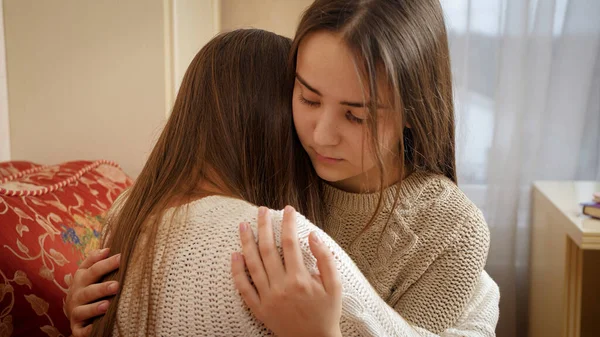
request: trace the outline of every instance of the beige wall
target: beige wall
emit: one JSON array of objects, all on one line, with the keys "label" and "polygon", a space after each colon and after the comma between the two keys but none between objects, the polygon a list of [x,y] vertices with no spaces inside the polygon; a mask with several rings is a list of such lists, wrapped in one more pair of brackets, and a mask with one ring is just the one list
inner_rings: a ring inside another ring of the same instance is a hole
[{"label": "beige wall", "polygon": [[137,175],[165,118],[168,92],[165,50],[165,7],[163,1],[135,0],[63,0],[49,1],[27,0],[4,0],[4,11],[12,160],[29,160],[45,164],[78,159],[110,159],[119,162],[129,174]]},{"label": "beige wall", "polygon": [[220,8],[220,0],[172,0],[172,49],[173,65],[172,80],[174,84],[173,89],[175,94],[191,61],[202,47],[219,32]]},{"label": "beige wall", "polygon": [[251,27],[265,29],[292,38],[299,20],[299,18],[304,9],[311,4],[314,0],[221,0],[221,30],[229,30],[237,28],[246,28]]},{"label": "beige wall", "polygon": [[132,176],[137,176],[167,116],[184,73],[193,56],[218,31],[246,27],[257,27],[292,37],[300,14],[313,0],[54,0],[50,1],[28,0],[1,0],[3,4],[6,46],[8,108],[0,112],[0,156],[3,144],[8,149],[8,131],[2,131],[10,119],[10,148],[12,160],[28,160],[44,164],[50,164],[79,159],[114,159]]}]

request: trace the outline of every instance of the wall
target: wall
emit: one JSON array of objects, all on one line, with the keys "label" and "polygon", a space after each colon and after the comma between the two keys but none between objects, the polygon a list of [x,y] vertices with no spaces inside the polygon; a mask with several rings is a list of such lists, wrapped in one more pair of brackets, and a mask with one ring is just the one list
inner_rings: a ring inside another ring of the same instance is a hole
[{"label": "wall", "polygon": [[[102,0],[58,0],[48,1],[26,0],[3,0],[7,68],[8,107],[0,109],[0,160],[8,159],[6,153],[10,152],[12,160],[28,160],[44,164],[81,159],[108,159],[116,161],[134,178],[139,173],[170,110],[182,78],[191,60],[202,46],[218,32],[243,27],[257,27],[292,37],[300,14],[313,0]],[[3,90],[0,77],[0,96]]]},{"label": "wall", "polygon": [[77,159],[108,159],[117,161],[130,175],[137,176],[165,118],[168,94],[172,90],[165,78],[169,76],[168,61],[165,51],[165,20],[168,16],[166,1],[130,0],[66,0],[48,1],[26,0],[4,0],[4,16],[10,121],[11,152],[13,160],[27,160],[47,164]]},{"label": "wall", "polygon": [[0,0],[0,161],[7,161],[11,159],[10,150],[9,116],[8,108],[7,93],[6,72],[5,51],[4,44],[3,13],[2,8],[3,4],[3,0]]},{"label": "wall", "polygon": [[221,29],[226,31],[238,28],[244,28],[253,27],[268,30],[292,38],[293,36],[301,14],[305,8],[311,4],[314,0],[221,0]]},{"label": "wall", "polygon": [[174,95],[179,87],[186,70],[191,61],[202,47],[219,32],[220,20],[220,0],[173,0],[172,4],[172,47],[173,69],[172,76]]}]

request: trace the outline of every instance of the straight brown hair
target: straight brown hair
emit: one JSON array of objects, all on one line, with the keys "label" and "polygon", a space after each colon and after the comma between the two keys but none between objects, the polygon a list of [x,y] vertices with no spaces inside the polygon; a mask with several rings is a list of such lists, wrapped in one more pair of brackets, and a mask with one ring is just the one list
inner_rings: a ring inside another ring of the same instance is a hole
[{"label": "straight brown hair", "polygon": [[[383,102],[395,113],[392,117],[401,135],[397,159],[403,174],[418,170],[443,175],[456,183],[454,108],[448,40],[441,6],[438,0],[317,0],[303,13],[293,43],[289,61],[291,72],[290,76],[295,76],[298,48],[303,39],[312,33],[323,31],[339,34],[352,52],[361,78],[365,79],[364,91],[366,96],[377,98],[379,92],[387,93],[387,102]],[[377,99],[370,99],[367,124],[381,177],[380,196],[377,209],[367,227],[373,222],[382,206],[385,172],[382,157],[382,152],[378,145],[377,114]],[[394,208],[398,201],[399,192],[395,199]],[[378,87],[382,83],[386,83],[384,88]]]},{"label": "straight brown hair", "polygon": [[[142,282],[152,288],[152,263],[155,253],[153,244],[164,213],[168,208],[205,196],[217,193],[245,200],[254,204],[280,209],[290,204],[312,221],[318,223],[322,220],[319,182],[308,157],[302,148],[293,127],[291,111],[293,83],[287,77],[287,59],[291,45],[291,40],[273,33],[255,29],[246,29],[222,34],[214,38],[196,55],[186,72],[170,116],[140,175],[116,210],[109,218],[104,244],[114,254],[121,253],[120,270],[104,279],[117,279],[123,286],[136,245],[142,235],[147,239],[146,250],[135,264],[142,267]],[[110,336],[119,325],[116,318],[120,294],[116,294],[105,315],[94,322],[92,336]],[[147,326],[150,330],[154,314],[148,302]]]}]

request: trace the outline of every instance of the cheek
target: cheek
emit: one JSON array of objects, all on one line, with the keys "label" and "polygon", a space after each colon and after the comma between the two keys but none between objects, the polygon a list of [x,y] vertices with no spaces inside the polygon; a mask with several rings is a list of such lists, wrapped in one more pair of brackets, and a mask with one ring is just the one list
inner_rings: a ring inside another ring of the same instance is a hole
[{"label": "cheek", "polygon": [[351,157],[354,161],[359,163],[364,161],[365,164],[369,164],[372,160],[374,158],[373,155],[372,145],[368,133],[366,129],[362,127],[352,126],[351,130],[347,130],[344,133],[345,143],[347,144],[347,148],[351,153]]},{"label": "cheek", "polygon": [[385,125],[380,125],[380,130],[384,130],[379,134],[379,145],[384,155],[397,155],[399,152],[400,135],[396,127],[392,125],[387,125],[383,124]]},{"label": "cheek", "polygon": [[[372,167],[376,161],[375,151],[370,132],[365,128],[357,128],[357,129],[347,132],[346,141],[349,150],[352,151],[353,162],[364,163],[365,167]],[[393,126],[380,121],[378,139],[377,143],[384,156],[396,155],[398,152],[399,137]]]}]

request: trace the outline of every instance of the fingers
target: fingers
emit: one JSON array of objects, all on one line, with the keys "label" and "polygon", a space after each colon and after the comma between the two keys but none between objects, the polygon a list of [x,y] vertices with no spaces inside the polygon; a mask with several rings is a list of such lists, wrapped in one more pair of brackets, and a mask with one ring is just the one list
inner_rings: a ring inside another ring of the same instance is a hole
[{"label": "fingers", "polygon": [[94,283],[98,282],[102,277],[118,268],[120,263],[120,254],[116,254],[109,258],[106,258],[94,263],[93,265],[85,270],[85,273],[81,273],[81,278],[80,282],[85,286]]},{"label": "fingers", "polygon": [[90,319],[105,314],[108,309],[110,302],[106,300],[100,302],[79,306],[74,309],[72,313],[71,322],[76,322],[71,324],[72,335],[75,337],[86,337],[90,335],[92,331],[93,326],[92,324],[88,324]]},{"label": "fingers", "polygon": [[90,335],[92,331],[93,325],[90,324],[84,327],[80,324],[79,324],[72,327],[72,336],[75,337],[86,337]]},{"label": "fingers", "polygon": [[[285,273],[284,267],[279,252],[275,243],[271,216],[269,210],[265,207],[260,207],[258,217],[258,236],[260,256],[262,259],[270,284],[273,284],[272,280],[282,280]],[[246,254],[246,262],[248,263]]]},{"label": "fingers", "polygon": [[282,245],[285,263],[285,268],[287,272],[300,273],[308,273],[304,264],[297,234],[296,221],[296,213],[293,207],[287,205],[284,210],[282,225],[281,244]]},{"label": "fingers", "polygon": [[[241,223],[239,227],[243,254],[244,254],[244,262],[259,293],[263,293],[269,289],[269,280],[266,272],[253,234],[249,224],[247,223]],[[243,277],[246,277],[245,273]]]},{"label": "fingers", "polygon": [[247,306],[254,312],[256,312],[260,306],[260,300],[256,290],[249,280],[245,272],[244,256],[238,253],[232,253],[232,259],[231,270],[235,286],[238,290]]},{"label": "fingers", "polygon": [[109,306],[109,301],[107,300],[98,302],[79,306],[74,308],[71,315],[74,322],[78,322],[76,324],[83,324],[90,319],[105,314]]},{"label": "fingers", "polygon": [[317,266],[326,292],[331,294],[336,293],[341,293],[341,278],[338,271],[332,254],[329,248],[322,242],[317,233],[313,231],[310,233],[309,240],[310,249],[317,261]]},{"label": "fingers", "polygon": [[[105,297],[112,296],[116,294],[119,288],[119,283],[116,281],[109,281],[104,283],[96,284],[92,284],[85,287],[80,291],[76,295],[75,302],[79,304],[86,304],[94,302]],[[84,319],[91,318],[88,317]]]},{"label": "fingers", "polygon": [[105,249],[98,250],[92,253],[85,258],[80,265],[79,268],[84,268],[86,269],[90,267],[95,263],[107,257],[109,252],[109,248],[103,248]]},{"label": "fingers", "polygon": [[120,260],[120,253],[108,258],[109,249],[105,248],[90,255],[81,263],[79,268],[75,274],[73,284],[69,291],[72,295],[71,299],[67,300],[66,308],[73,308],[69,316],[71,323],[71,329],[74,337],[86,337],[90,335],[92,331],[92,325],[87,323],[91,319],[97,316],[102,315],[107,311],[110,302],[106,300],[95,303],[90,303],[105,297],[114,295],[118,292],[119,284],[115,281],[105,282],[100,284],[96,284],[102,277],[118,268]]}]

